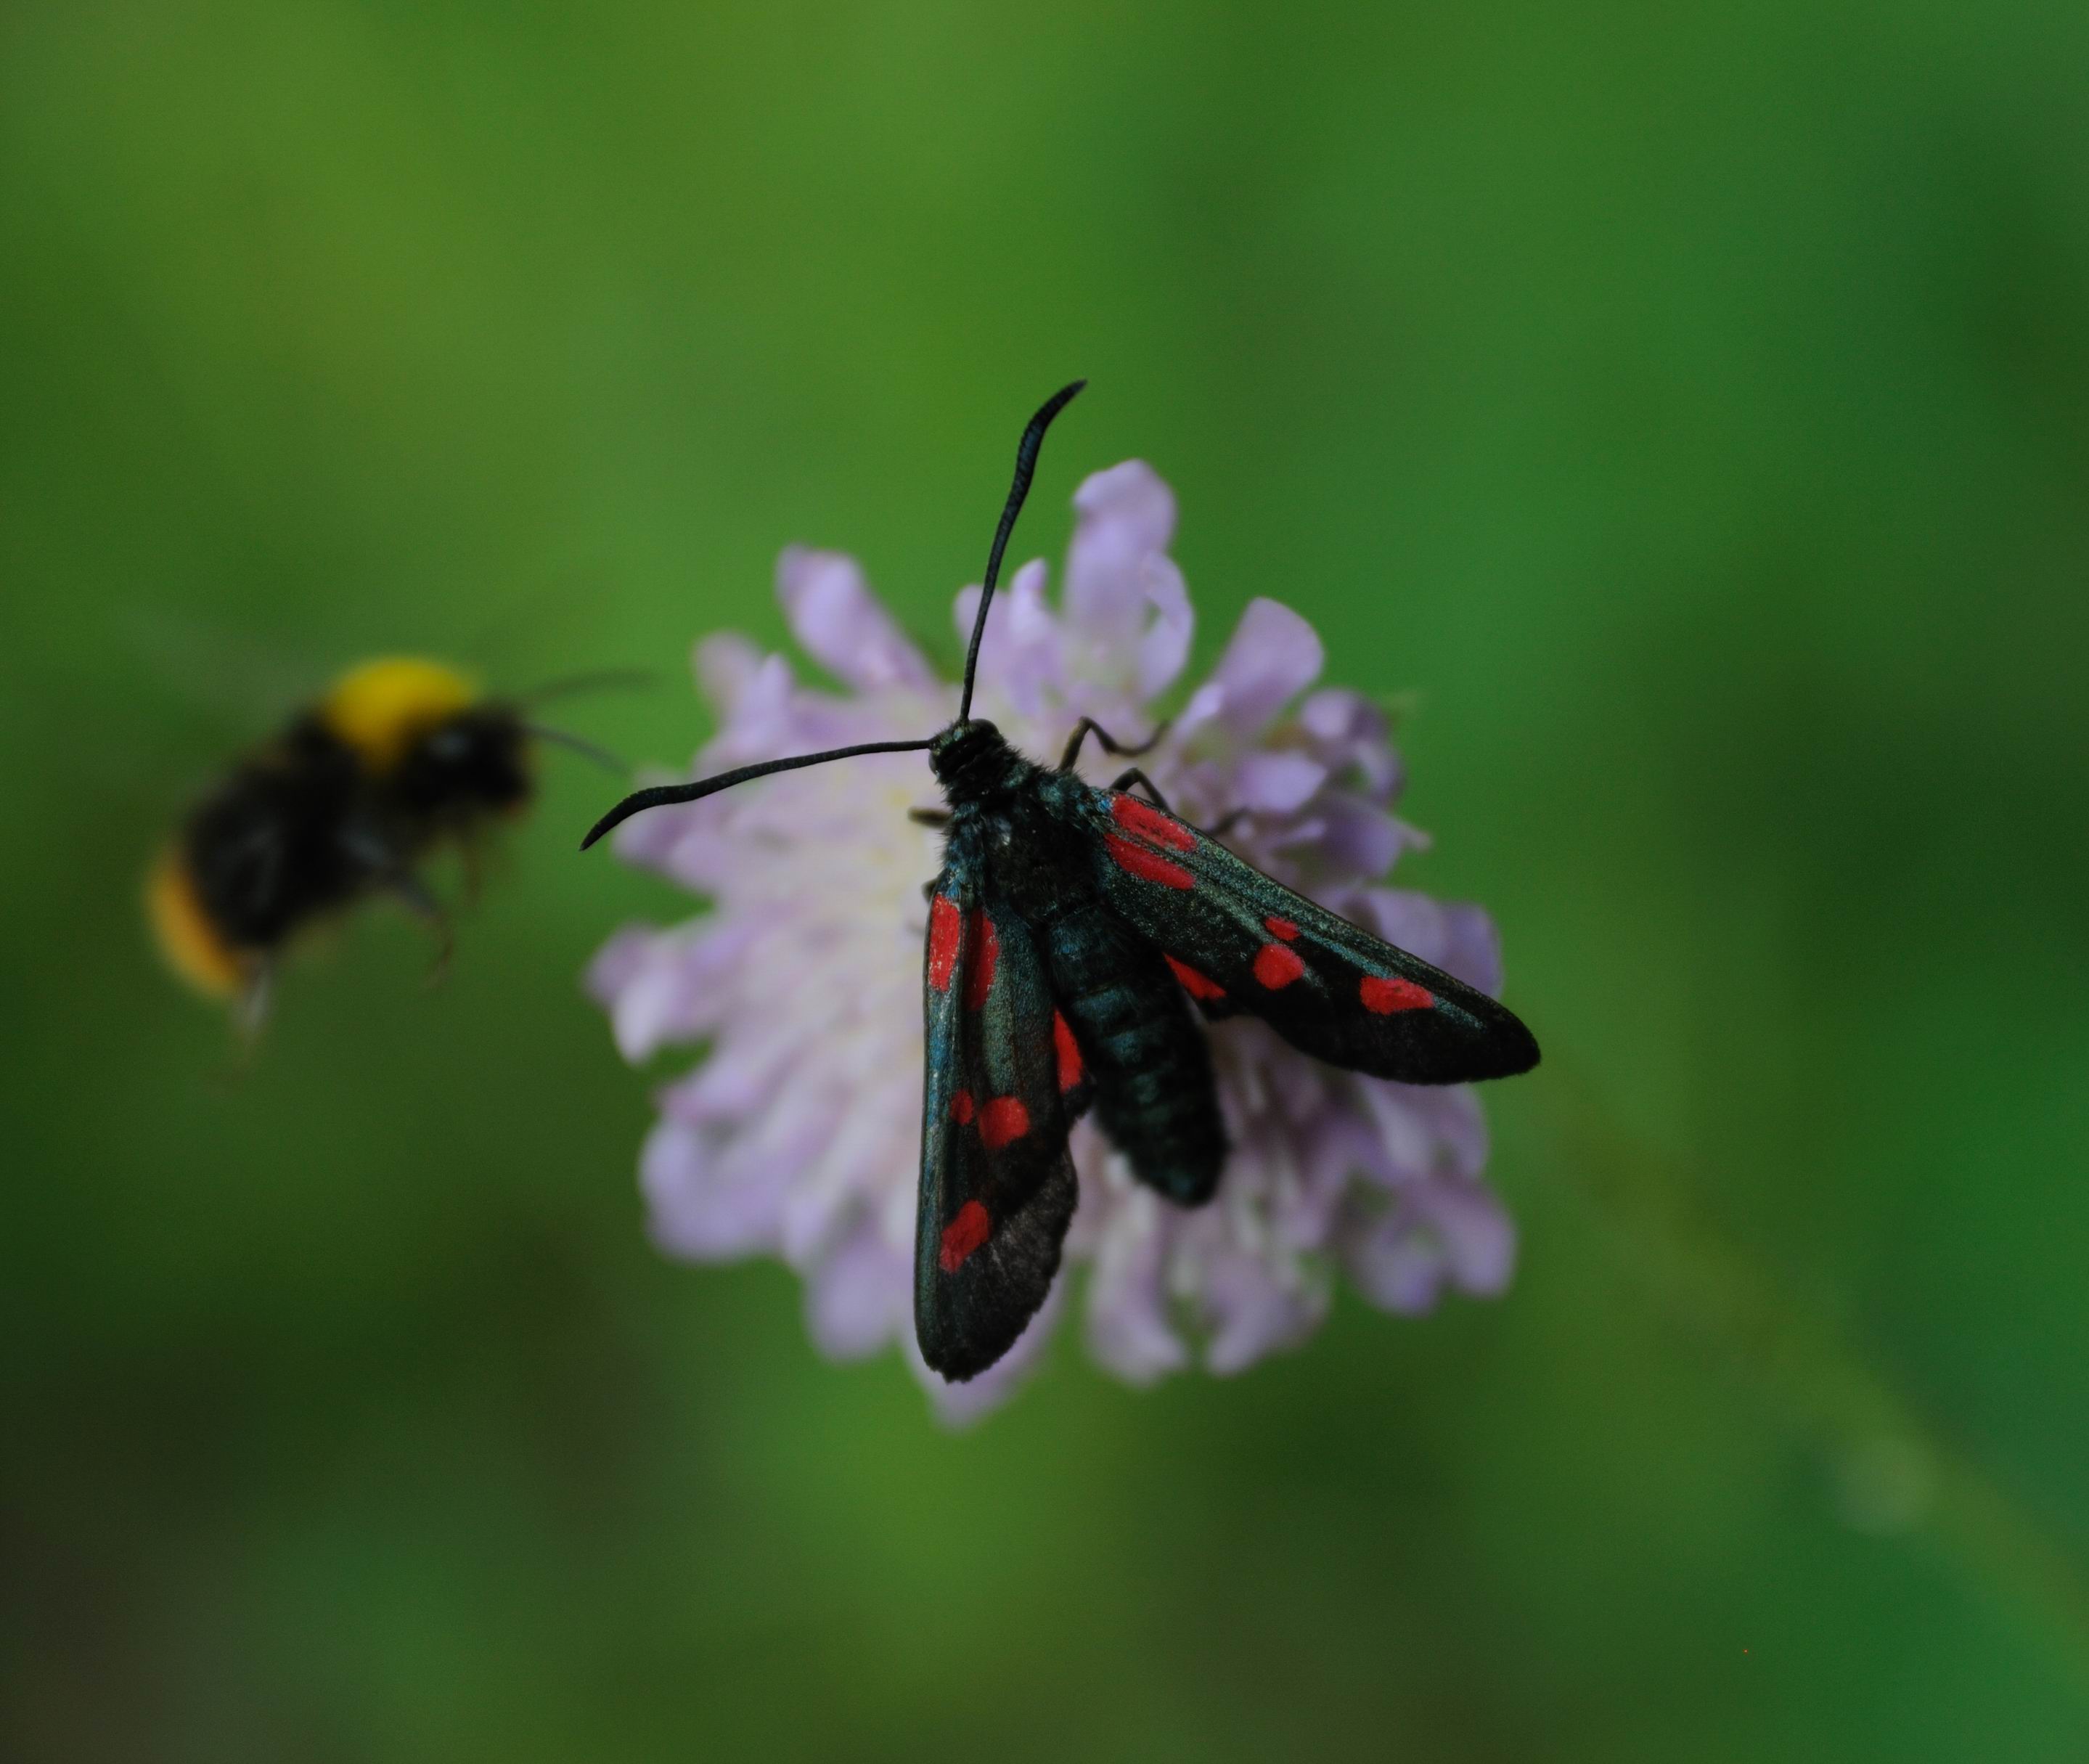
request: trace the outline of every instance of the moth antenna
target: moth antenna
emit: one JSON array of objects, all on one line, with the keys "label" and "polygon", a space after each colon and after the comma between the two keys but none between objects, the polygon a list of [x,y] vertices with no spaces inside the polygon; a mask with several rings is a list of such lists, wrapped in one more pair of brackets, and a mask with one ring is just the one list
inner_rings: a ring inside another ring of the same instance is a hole
[{"label": "moth antenna", "polygon": [[633,667],[600,669],[555,678],[517,695],[513,702],[525,705],[540,705],[564,697],[601,690],[634,689],[657,685],[658,677],[650,670]]},{"label": "moth antenna", "polygon": [[[869,753],[927,750],[933,743],[929,740],[870,743],[753,764],[686,784],[652,787],[628,795],[598,822],[581,842],[582,851],[589,848],[623,822],[651,808],[693,802],[759,777]],[[993,543],[965,664],[959,722],[968,719],[978,656],[989,610],[1008,542],[1030,487],[1044,434],[1060,411],[1085,387],[1086,380],[1076,380],[1054,393],[1032,417],[1019,440],[1014,479]]]},{"label": "moth antenna", "polygon": [[1019,441],[1013,483],[993,539],[966,659],[958,722],[963,723],[969,718],[977,661],[987,619],[1006,545],[1027,494],[1044,434],[1057,415],[1087,384],[1085,379],[1075,380],[1053,394],[1032,417]]},{"label": "moth antenna", "polygon": [[628,777],[631,768],[616,756],[596,744],[567,731],[525,720],[521,726],[525,733],[533,737],[564,748],[587,758],[619,777]]},{"label": "moth antenna", "polygon": [[755,778],[864,754],[926,750],[933,743],[926,739],[869,743],[818,753],[755,763],[686,784],[651,787],[627,796],[598,821],[583,839],[581,848],[585,851],[627,818],[652,808],[695,801]]}]

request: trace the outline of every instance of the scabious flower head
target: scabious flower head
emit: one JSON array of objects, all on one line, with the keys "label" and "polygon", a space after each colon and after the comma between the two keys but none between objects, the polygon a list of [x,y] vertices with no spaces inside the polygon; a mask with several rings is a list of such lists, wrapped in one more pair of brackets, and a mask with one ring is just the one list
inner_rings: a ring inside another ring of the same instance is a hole
[{"label": "scabious flower head", "polygon": [[[709,899],[709,912],[670,929],[625,928],[598,955],[588,982],[633,1062],[668,1045],[708,1041],[706,1057],[664,1091],[639,1166],[654,1237],[669,1253],[700,1261],[774,1254],[804,1276],[809,1328],[830,1355],[856,1358],[898,1343],[947,1416],[990,1407],[1035,1359],[1067,1303],[1069,1274],[1085,1268],[1085,1333],[1093,1356],[1122,1378],[1144,1383],[1193,1363],[1231,1372],[1304,1338],[1324,1317],[1337,1273],[1382,1309],[1426,1311],[1445,1291],[1497,1294],[1513,1266],[1514,1228],[1482,1178],[1486,1128],[1471,1090],[1409,1088],[1323,1067],[1250,1019],[1209,1028],[1233,1152],[1213,1203],[1184,1211],[1136,1183],[1090,1120],[1074,1130],[1081,1195],[1054,1294],[1003,1361],[970,1384],[947,1384],[921,1363],[913,1338],[911,1276],[920,1140],[924,885],[939,868],[940,836],[906,815],[938,800],[920,754],[875,755],[784,775],[630,820],[616,836],[618,853]],[[1392,813],[1403,776],[1381,712],[1353,691],[1314,688],[1324,657],[1310,626],[1274,600],[1250,604],[1220,660],[1142,766],[1184,818],[1227,826],[1226,843],[1272,875],[1480,989],[1499,988],[1496,938],[1483,911],[1384,885],[1401,852],[1425,841]],[[1188,657],[1194,614],[1169,547],[1174,499],[1149,466],[1130,461],[1085,481],[1056,611],[1042,560],[1020,569],[989,612],[975,706],[1033,758],[1052,762],[1083,714],[1126,740],[1144,737]],[[787,660],[729,635],[701,642],[695,668],[719,731],[696,758],[699,774],[828,746],[924,736],[951,719],[958,699],[843,555],[791,547],[780,558],[778,592],[798,642],[843,689],[828,692],[798,682]],[[1121,766],[1088,744],[1083,770],[1100,783]],[[979,589],[957,596],[958,631],[969,634]]]}]

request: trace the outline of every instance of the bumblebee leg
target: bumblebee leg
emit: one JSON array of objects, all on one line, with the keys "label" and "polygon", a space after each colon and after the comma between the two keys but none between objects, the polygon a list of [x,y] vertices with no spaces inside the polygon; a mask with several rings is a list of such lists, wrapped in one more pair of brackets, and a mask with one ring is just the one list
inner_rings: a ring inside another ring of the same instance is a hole
[{"label": "bumblebee leg", "polygon": [[937,828],[946,826],[951,819],[950,813],[944,810],[915,808],[908,809],[908,819],[924,826]]},{"label": "bumblebee leg", "polygon": [[226,1077],[232,1082],[242,1081],[252,1069],[257,1057],[261,1036],[272,1006],[274,985],[274,969],[272,960],[263,956],[255,964],[232,1002],[230,1019],[233,1041],[232,1062]]},{"label": "bumblebee leg", "polygon": [[1158,788],[1141,769],[1135,766],[1127,769],[1112,782],[1109,788],[1113,792],[1126,790],[1133,783],[1143,785],[1150,797],[1159,806],[1169,813],[1174,813]]},{"label": "bumblebee leg", "polygon": [[1062,772],[1072,770],[1086,737],[1092,732],[1105,752],[1113,756],[1139,758],[1150,752],[1162,740],[1172,724],[1172,719],[1162,719],[1143,744],[1130,745],[1121,744],[1092,718],[1083,715],[1079,721],[1063,753],[1058,768]]},{"label": "bumblebee leg", "polygon": [[415,917],[429,927],[437,938],[437,954],[428,979],[429,986],[439,985],[447,974],[453,951],[454,939],[451,921],[445,908],[403,858],[371,829],[361,827],[350,829],[341,835],[347,848],[368,870],[372,886],[392,895]]},{"label": "bumblebee leg", "polygon": [[449,915],[418,876],[403,867],[387,878],[385,886],[416,918],[429,927],[437,941],[437,952],[426,984],[431,988],[440,985],[448,976],[454,951],[453,930]]}]

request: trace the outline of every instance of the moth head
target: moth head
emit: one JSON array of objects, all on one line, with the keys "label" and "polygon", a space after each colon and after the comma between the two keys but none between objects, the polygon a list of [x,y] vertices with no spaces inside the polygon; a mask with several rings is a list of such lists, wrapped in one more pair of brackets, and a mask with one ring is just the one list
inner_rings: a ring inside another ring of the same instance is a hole
[{"label": "moth head", "polygon": [[967,718],[952,723],[933,739],[929,749],[931,766],[939,783],[949,792],[959,796],[989,785],[1010,751],[996,725],[986,719]]}]

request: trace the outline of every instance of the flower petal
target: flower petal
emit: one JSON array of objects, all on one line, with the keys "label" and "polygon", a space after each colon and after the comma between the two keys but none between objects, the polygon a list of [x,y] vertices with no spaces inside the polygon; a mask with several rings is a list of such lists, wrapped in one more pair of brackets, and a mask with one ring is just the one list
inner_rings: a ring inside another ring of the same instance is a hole
[{"label": "flower petal", "polygon": [[1164,1286],[1169,1226],[1159,1195],[1121,1177],[1120,1198],[1112,1213],[1110,1226],[1096,1247],[1087,1291],[1087,1336],[1091,1352],[1100,1363],[1128,1382],[1143,1384],[1182,1369],[1188,1363],[1188,1349],[1171,1323]]},{"label": "flower petal", "polygon": [[1328,1307],[1325,1283],[1310,1281],[1302,1267],[1294,1279],[1281,1280],[1261,1257],[1235,1250],[1214,1258],[1204,1270],[1201,1302],[1214,1330],[1205,1348],[1204,1361],[1212,1371],[1221,1375],[1239,1372],[1269,1354],[1295,1345],[1319,1324]]},{"label": "flower petal", "polygon": [[1383,1308],[1409,1314],[1432,1308],[1447,1283],[1473,1296],[1495,1297],[1505,1290],[1513,1273],[1516,1246],[1514,1225],[1491,1191],[1477,1181],[1448,1179],[1422,1185],[1344,1246],[1344,1264],[1363,1294]]},{"label": "flower petal", "polygon": [[743,693],[761,672],[766,659],[754,644],[738,633],[720,633],[705,637],[694,646],[690,662],[699,689],[723,717],[730,716]]},{"label": "flower petal", "polygon": [[903,1329],[912,1328],[911,1315],[896,1302],[907,1292],[911,1273],[907,1255],[896,1251],[874,1225],[867,1223],[807,1273],[806,1299],[808,1328],[820,1350],[831,1358],[845,1361],[864,1358],[881,1350]]},{"label": "flower petal", "polygon": [[1148,564],[1143,585],[1156,615],[1139,641],[1137,687],[1140,696],[1150,698],[1163,693],[1178,676],[1186,660],[1195,632],[1195,616],[1180,570],[1166,555],[1156,555]]},{"label": "flower petal", "polygon": [[1402,774],[1397,755],[1390,745],[1387,717],[1379,707],[1361,694],[1344,689],[1329,688],[1310,693],[1298,707],[1298,723],[1311,740],[1316,755],[1338,776],[1353,770],[1358,784],[1375,800],[1383,802],[1397,793]]},{"label": "flower petal", "polygon": [[1390,871],[1405,849],[1426,844],[1426,838],[1366,797],[1345,791],[1328,791],[1315,804],[1317,843],[1326,867],[1335,874],[1376,879]]},{"label": "flower petal", "polygon": [[[1238,739],[1249,739],[1260,733],[1286,704],[1318,677],[1324,662],[1324,650],[1311,626],[1295,612],[1272,599],[1259,597],[1249,603],[1219,663],[1192,702],[1199,721],[1214,719]],[[1191,712],[1185,711],[1184,723],[1192,722]]]},{"label": "flower petal", "polygon": [[1174,530],[1176,513],[1173,495],[1150,466],[1134,459],[1088,477],[1078,489],[1074,500],[1078,517],[1065,571],[1064,606],[1068,620],[1083,636],[1129,643],[1140,629],[1151,590],[1150,566],[1164,555]]},{"label": "flower petal", "polygon": [[1296,750],[1256,751],[1246,755],[1234,769],[1233,795],[1235,806],[1264,813],[1288,814],[1296,812],[1310,799],[1326,778],[1326,769],[1315,760]]},{"label": "flower petal", "polygon": [[871,592],[858,563],[844,554],[791,545],[782,552],[777,567],[778,594],[800,646],[837,678],[864,692],[895,686],[925,687],[933,677],[924,659]]},{"label": "flower petal", "polygon": [[1450,1280],[1461,1290],[1477,1296],[1494,1297],[1506,1290],[1514,1272],[1517,1236],[1513,1222],[1493,1192],[1482,1183],[1460,1182],[1433,1184],[1426,1208],[1444,1244]]},{"label": "flower petal", "polygon": [[1364,1297],[1378,1307],[1399,1314],[1418,1315],[1435,1308],[1444,1283],[1445,1259],[1441,1243],[1411,1214],[1398,1212],[1389,1213],[1371,1229],[1345,1245],[1343,1260],[1346,1273]]},{"label": "flower petal", "polygon": [[617,934],[599,954],[586,979],[590,991],[610,1009],[618,1050],[628,1062],[640,1062],[667,1044],[693,1039],[711,1025],[712,986],[731,965],[744,941],[744,929],[728,925],[659,933],[631,926]]},{"label": "flower petal", "polygon": [[734,1156],[734,1144],[717,1133],[663,1120],[649,1135],[641,1156],[640,1178],[654,1240],[671,1254],[699,1260],[731,1259],[773,1247],[784,1187],[765,1179],[766,1172]]}]

